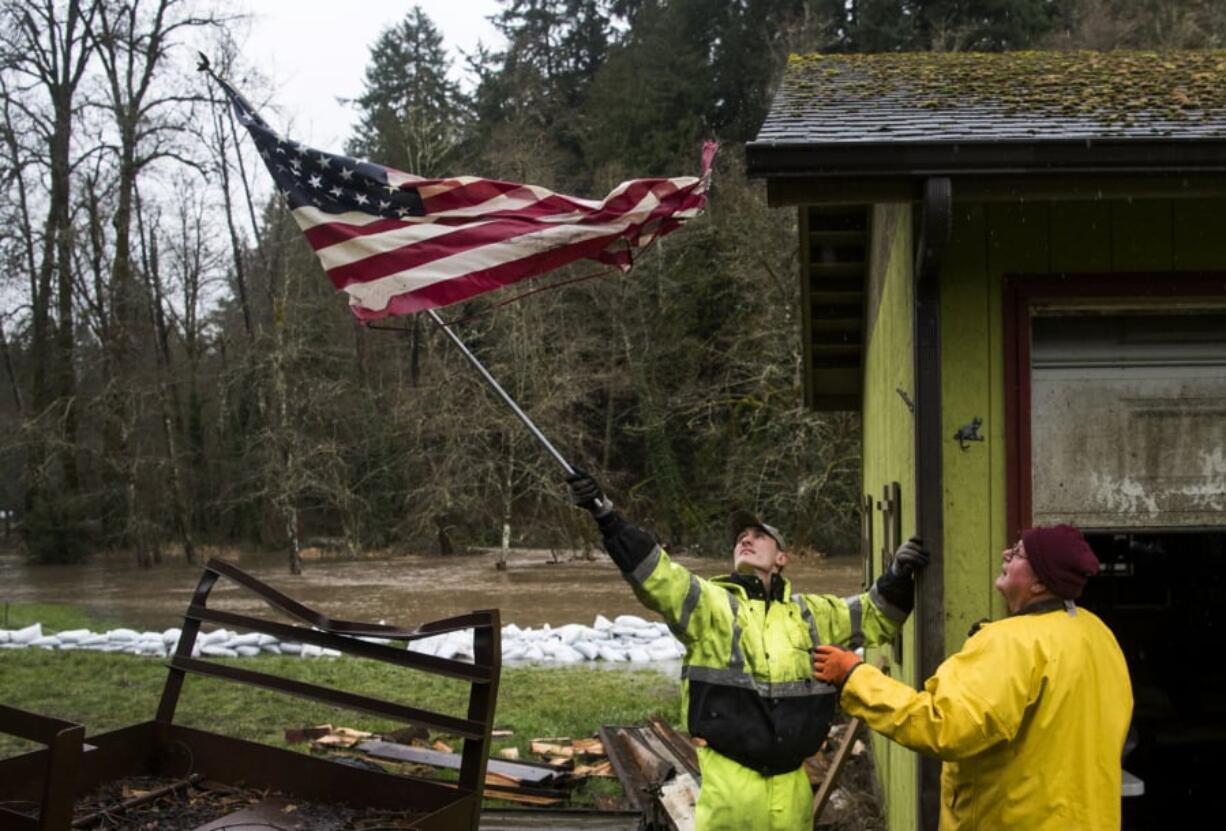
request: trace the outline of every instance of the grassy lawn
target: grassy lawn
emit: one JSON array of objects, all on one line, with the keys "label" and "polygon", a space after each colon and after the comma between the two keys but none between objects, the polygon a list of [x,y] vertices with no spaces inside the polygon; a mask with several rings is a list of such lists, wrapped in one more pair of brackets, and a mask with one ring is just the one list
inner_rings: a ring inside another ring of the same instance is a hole
[{"label": "grassy lawn", "polygon": [[[522,759],[531,759],[528,744],[533,738],[563,736],[577,738],[590,736],[602,725],[637,724],[652,716],[661,716],[676,726],[679,718],[679,681],[654,670],[611,670],[582,667],[503,668],[495,725],[514,731],[513,737],[494,740],[493,750],[516,746]],[[89,733],[97,733],[153,718],[167,673],[163,661],[132,656],[28,649],[0,651],[0,703],[85,724]],[[284,729],[325,723],[376,732],[393,730],[404,725],[232,682],[189,676],[178,705],[177,723],[285,748]],[[468,685],[368,660],[347,657],[307,659],[270,655],[243,659],[218,659],[224,663],[458,716],[466,713]],[[79,627],[100,628],[97,623],[64,607],[26,607],[10,608],[10,626],[42,621],[46,632]],[[0,734],[0,758],[33,748],[31,744]],[[576,804],[590,801],[590,793],[607,793],[610,785],[593,780],[574,795]]]}]

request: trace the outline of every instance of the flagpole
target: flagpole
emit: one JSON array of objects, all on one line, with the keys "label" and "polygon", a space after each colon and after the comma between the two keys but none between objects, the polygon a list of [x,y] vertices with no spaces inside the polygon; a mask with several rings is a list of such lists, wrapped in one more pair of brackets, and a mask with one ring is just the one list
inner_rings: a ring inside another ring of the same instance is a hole
[{"label": "flagpole", "polygon": [[426,312],[431,318],[446,334],[482,376],[491,388],[496,392],[518,417],[547,452],[556,460],[568,475],[575,473],[574,469],[544,435],[530,418],[516,403],[456,334],[451,330],[434,309],[430,309]]}]

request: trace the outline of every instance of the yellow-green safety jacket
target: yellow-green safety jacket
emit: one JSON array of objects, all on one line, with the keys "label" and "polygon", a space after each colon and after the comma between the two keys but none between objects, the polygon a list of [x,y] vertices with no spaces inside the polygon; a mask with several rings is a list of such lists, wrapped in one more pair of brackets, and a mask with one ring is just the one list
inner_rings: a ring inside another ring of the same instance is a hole
[{"label": "yellow-green safety jacket", "polygon": [[908,748],[943,759],[940,829],[996,829],[1116,831],[1121,823],[1121,753],[1130,721],[1133,701],[1126,662],[1113,634],[1099,618],[1087,610],[1057,600],[1042,602],[1006,619],[981,625],[958,653],[945,660],[920,692],[889,678],[870,665],[858,665],[845,682],[840,701],[847,713],[862,718],[869,727]]},{"label": "yellow-green safety jacket", "polygon": [[874,645],[891,641],[913,606],[913,582],[910,577],[887,573],[868,592],[846,599],[827,595],[791,594],[789,582],[777,573],[768,588],[756,577],[736,574],[709,580],[700,578],[672,560],[653,538],[613,513],[598,519],[607,549],[645,607],[662,615],[673,633],[685,646],[682,674],[682,717],[691,735],[705,740],[709,748],[768,777],[796,770],[824,741],[836,706],[837,690],[813,677],[812,649],[819,644]]}]

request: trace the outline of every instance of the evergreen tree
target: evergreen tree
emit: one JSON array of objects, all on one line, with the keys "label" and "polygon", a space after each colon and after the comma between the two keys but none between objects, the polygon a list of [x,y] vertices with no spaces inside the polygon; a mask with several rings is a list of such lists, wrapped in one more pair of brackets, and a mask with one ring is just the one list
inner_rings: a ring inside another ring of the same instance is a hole
[{"label": "evergreen tree", "polygon": [[355,101],[361,113],[358,133],[348,145],[348,151],[418,175],[431,176],[449,173],[461,146],[469,122],[469,104],[456,82],[447,77],[450,65],[439,31],[420,7],[415,6],[400,23],[384,31],[371,49],[371,60],[365,74],[365,92]]}]

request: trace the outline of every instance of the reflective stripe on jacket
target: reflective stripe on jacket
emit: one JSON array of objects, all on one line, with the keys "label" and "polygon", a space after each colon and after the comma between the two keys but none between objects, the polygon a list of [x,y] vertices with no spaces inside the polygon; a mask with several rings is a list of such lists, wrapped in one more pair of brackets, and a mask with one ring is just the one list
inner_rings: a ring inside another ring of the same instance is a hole
[{"label": "reflective stripe on jacket", "polygon": [[705,740],[710,748],[762,774],[771,775],[796,770],[825,740],[836,702],[836,690],[813,677],[811,650],[820,643],[876,645],[890,641],[906,616],[906,611],[886,602],[877,589],[846,599],[827,595],[791,594],[788,582],[780,577],[765,591],[748,591],[761,585],[759,580],[735,575],[706,581],[672,560],[658,545],[624,575],[645,607],[660,613],[686,649],[682,674],[682,716],[691,735]]},{"label": "reflective stripe on jacket", "polygon": [[918,691],[887,677],[870,665],[859,665],[847,680],[840,700],[847,713],[864,719],[869,727],[904,746],[942,759],[941,831],[964,829],[1091,830],[1120,828],[1121,754],[1132,711],[1132,695],[1126,663],[1114,636],[1095,614],[1069,604],[1069,608],[1016,616],[983,625]]}]

